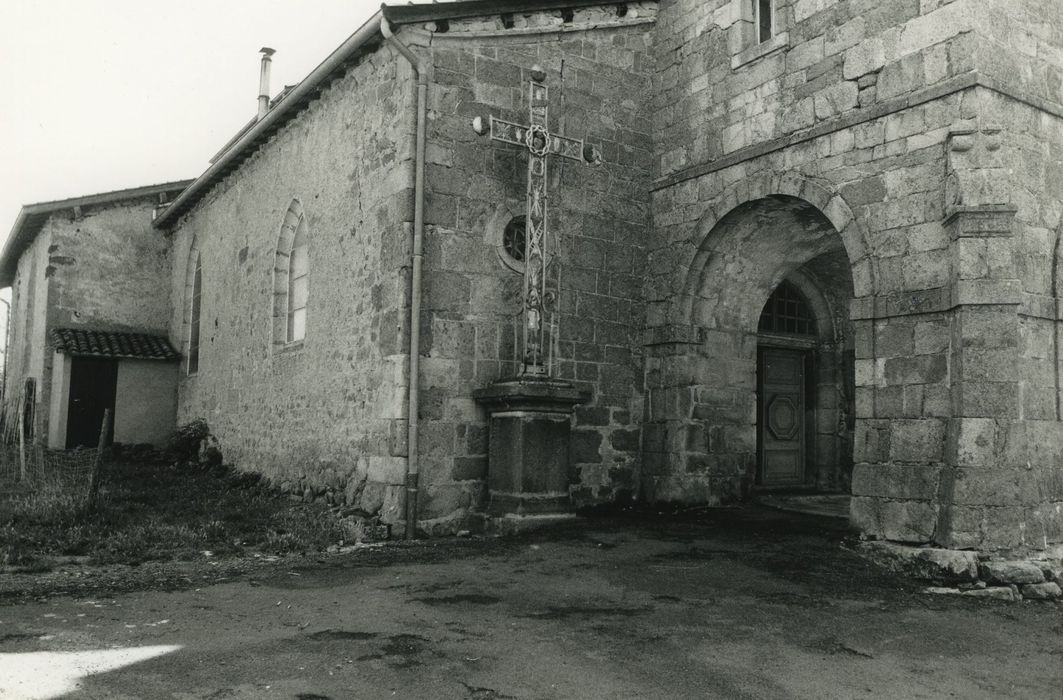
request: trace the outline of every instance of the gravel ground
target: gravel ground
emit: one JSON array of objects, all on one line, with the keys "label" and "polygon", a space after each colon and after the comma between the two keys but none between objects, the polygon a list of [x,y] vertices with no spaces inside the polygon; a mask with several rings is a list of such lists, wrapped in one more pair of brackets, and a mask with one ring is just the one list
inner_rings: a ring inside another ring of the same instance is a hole
[{"label": "gravel ground", "polygon": [[913,583],[885,574],[844,547],[845,531],[827,520],[752,508],[589,518],[552,530],[499,540],[455,539],[367,548],[329,556],[120,567],[4,580],[0,610],[0,697],[132,698],[648,698],[1059,697],[1063,651],[1063,606],[1052,603],[1008,603],[929,596]]}]

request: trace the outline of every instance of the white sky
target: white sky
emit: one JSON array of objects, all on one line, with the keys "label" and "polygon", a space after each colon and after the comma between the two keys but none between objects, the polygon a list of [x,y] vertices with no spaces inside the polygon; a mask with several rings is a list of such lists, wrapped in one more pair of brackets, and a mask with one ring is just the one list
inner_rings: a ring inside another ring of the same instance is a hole
[{"label": "white sky", "polygon": [[21,205],[196,177],[206,169],[209,159],[256,113],[260,47],[276,48],[272,69],[272,94],[302,79],[380,7],[380,0],[187,0],[165,3],[158,0],[0,0],[0,241],[6,240]]}]

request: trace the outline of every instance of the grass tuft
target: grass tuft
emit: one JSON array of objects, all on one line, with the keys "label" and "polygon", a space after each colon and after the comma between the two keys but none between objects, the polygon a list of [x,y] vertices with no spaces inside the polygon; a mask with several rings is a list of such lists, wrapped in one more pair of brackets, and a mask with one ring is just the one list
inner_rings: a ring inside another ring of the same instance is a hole
[{"label": "grass tuft", "polygon": [[122,461],[106,466],[97,507],[87,512],[79,495],[48,488],[12,499],[0,512],[0,562],[26,571],[48,566],[46,562],[56,556],[84,556],[93,564],[138,564],[146,561],[189,560],[201,557],[238,554],[250,548],[270,553],[319,552],[342,541],[345,533],[335,514],[326,505],[293,503],[285,496],[273,492],[261,477],[219,468],[191,470],[179,465]]}]

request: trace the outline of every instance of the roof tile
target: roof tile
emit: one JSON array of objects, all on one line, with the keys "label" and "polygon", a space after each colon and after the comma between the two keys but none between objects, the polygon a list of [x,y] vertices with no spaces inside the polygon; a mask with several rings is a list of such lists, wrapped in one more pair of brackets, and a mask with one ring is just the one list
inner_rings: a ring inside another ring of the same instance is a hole
[{"label": "roof tile", "polygon": [[58,328],[52,330],[51,336],[56,351],[75,356],[160,360],[174,360],[181,357],[165,337],[143,333],[113,332],[97,331],[82,329]]}]

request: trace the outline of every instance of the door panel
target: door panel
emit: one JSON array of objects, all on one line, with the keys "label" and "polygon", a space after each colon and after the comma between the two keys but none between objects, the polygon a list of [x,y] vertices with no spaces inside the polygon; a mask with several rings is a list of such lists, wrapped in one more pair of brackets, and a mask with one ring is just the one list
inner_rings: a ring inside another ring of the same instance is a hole
[{"label": "door panel", "polygon": [[805,351],[766,348],[761,350],[758,371],[758,442],[760,446],[758,482],[765,486],[803,484],[805,473],[805,428],[804,424],[805,406]]},{"label": "door panel", "polygon": [[73,448],[78,446],[95,447],[99,441],[99,434],[105,409],[111,409],[112,426],[107,439],[108,444],[113,433],[113,420],[116,396],[117,378],[117,360],[74,357],[71,363],[71,370],[66,448]]}]

